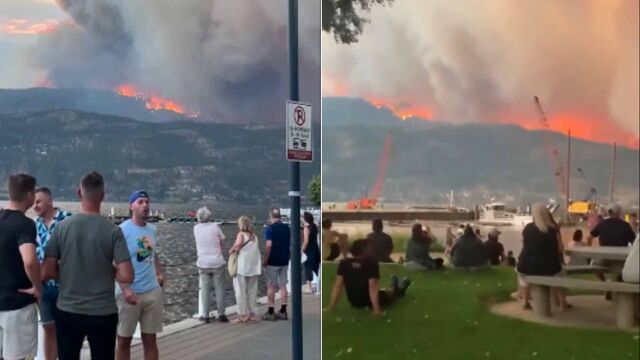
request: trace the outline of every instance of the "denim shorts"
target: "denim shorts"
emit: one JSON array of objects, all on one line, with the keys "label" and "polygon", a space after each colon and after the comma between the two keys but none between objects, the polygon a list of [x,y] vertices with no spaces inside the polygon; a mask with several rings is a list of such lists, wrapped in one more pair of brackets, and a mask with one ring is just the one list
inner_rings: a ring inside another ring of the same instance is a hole
[{"label": "denim shorts", "polygon": [[53,324],[54,322],[54,315],[59,291],[58,286],[44,285],[42,288],[42,297],[40,305],[39,303],[40,322],[42,325]]}]

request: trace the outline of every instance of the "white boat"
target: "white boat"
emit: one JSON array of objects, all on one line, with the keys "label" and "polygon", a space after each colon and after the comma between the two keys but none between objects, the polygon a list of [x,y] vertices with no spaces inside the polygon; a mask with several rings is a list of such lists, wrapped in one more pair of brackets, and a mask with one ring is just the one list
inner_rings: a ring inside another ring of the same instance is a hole
[{"label": "white boat", "polygon": [[[312,214],[314,218],[314,222],[319,223],[321,215],[321,209],[319,208],[313,208],[309,207],[307,208],[302,208],[300,209],[300,213],[301,225],[302,223],[302,217],[304,212],[308,212]],[[282,219],[283,222],[288,223],[290,222],[291,210],[290,208],[280,208],[280,212]]]},{"label": "white boat", "polygon": [[493,202],[483,206],[480,213],[478,223],[482,225],[506,225],[523,227],[532,221],[532,217],[530,215],[522,214],[517,214],[507,211],[505,203]]}]

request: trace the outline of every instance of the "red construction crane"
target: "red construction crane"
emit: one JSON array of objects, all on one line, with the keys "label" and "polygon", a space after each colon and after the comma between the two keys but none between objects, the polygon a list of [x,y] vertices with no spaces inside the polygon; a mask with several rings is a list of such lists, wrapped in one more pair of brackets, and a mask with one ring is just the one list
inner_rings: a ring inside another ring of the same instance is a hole
[{"label": "red construction crane", "polygon": [[351,201],[347,203],[347,209],[374,209],[380,196],[389,160],[392,141],[391,131],[389,130],[385,137],[382,157],[379,164],[377,177],[373,188],[369,193],[367,197],[364,197],[358,200]]},{"label": "red construction crane", "polygon": [[559,152],[557,147],[551,140],[548,132],[550,129],[549,123],[541,104],[537,96],[534,96],[535,105],[540,117],[540,120],[544,128],[547,132],[544,136],[545,148],[555,177],[557,182],[559,193],[563,194],[566,189],[565,171],[561,161]]}]

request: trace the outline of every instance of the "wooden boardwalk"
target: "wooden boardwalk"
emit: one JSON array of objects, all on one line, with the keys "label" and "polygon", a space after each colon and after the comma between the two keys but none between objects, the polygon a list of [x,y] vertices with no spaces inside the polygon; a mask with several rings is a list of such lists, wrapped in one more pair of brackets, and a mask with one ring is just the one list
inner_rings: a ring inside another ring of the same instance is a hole
[{"label": "wooden boardwalk", "polygon": [[[273,359],[282,360],[291,358],[291,320],[270,322],[263,321],[253,324],[222,324],[215,322],[209,324],[199,323],[184,330],[163,336],[158,339],[161,360],[203,360],[207,359],[228,360],[248,360],[255,359],[266,360]],[[314,295],[303,295],[303,318],[304,360],[320,360],[320,296]],[[132,359],[143,359],[143,353],[142,344],[132,345]],[[266,311],[266,307],[260,306],[259,313]]]}]

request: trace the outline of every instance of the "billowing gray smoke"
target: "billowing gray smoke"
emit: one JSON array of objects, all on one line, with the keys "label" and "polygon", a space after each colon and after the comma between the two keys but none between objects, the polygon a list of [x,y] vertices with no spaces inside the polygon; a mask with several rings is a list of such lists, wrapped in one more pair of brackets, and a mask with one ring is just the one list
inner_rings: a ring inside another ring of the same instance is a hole
[{"label": "billowing gray smoke", "polygon": [[[163,97],[174,99],[189,109],[219,121],[258,123],[271,123],[283,121],[285,100],[288,96],[287,33],[287,2],[283,0],[228,1],[224,0],[139,0],[135,1],[115,0],[57,0],[59,5],[70,15],[70,20],[61,25],[58,31],[43,36],[30,54],[32,65],[46,70],[51,81],[58,87],[80,87],[115,88],[120,85],[128,84]],[[319,1],[301,1],[299,14],[300,78],[301,99],[319,105],[320,79]]]},{"label": "billowing gray smoke", "polygon": [[532,101],[533,94],[540,96],[550,116],[566,113],[582,117],[587,128],[581,130],[584,136],[602,140],[627,139],[617,133],[623,133],[637,140],[639,132],[639,84],[639,2],[635,0],[580,0],[546,1],[474,0],[460,1],[438,0],[396,0],[391,6],[373,8],[363,34],[358,43],[348,46],[336,44],[331,35],[323,35],[323,84],[330,84],[333,89],[323,88],[324,95],[343,95],[384,98],[399,103],[409,103],[432,108],[437,119],[449,121],[510,121],[537,118]]}]

